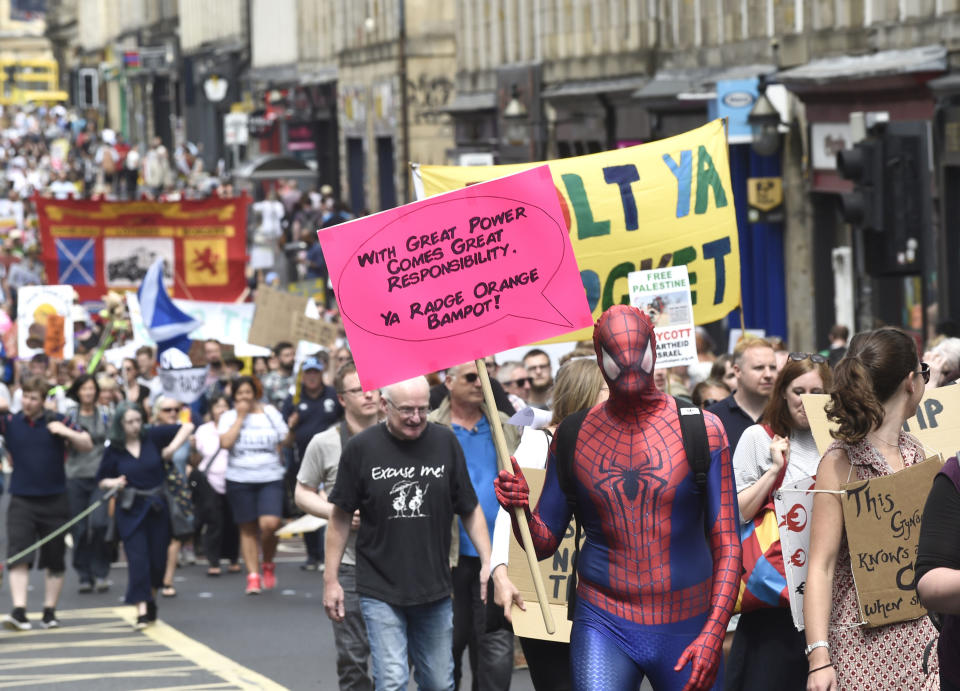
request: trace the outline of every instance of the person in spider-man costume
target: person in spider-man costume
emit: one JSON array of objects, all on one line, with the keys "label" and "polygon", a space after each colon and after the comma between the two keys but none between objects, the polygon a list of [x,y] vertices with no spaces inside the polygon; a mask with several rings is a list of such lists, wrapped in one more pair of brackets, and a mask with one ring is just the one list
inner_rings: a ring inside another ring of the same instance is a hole
[{"label": "person in spider-man costume", "polygon": [[[654,388],[655,338],[649,317],[636,308],[618,305],[602,314],[595,327],[593,344],[610,391],[609,400],[589,410],[574,438],[573,471],[576,509],[586,536],[577,565],[579,579],[571,640],[571,667],[574,689],[637,689],[645,675],[657,691],[718,688],[724,635],[738,592],[741,568],[741,547],[737,529],[737,505],[729,449],[722,425],[711,413],[704,413],[712,459],[704,497],[699,491],[683,449],[676,401]],[[573,512],[557,477],[558,440],[565,437],[559,429],[549,451],[544,488],[534,512],[530,512],[528,487],[517,463],[513,461],[513,475],[502,470],[495,482],[498,499],[505,508],[524,507],[538,558],[543,560],[557,549]],[[560,425],[579,422],[573,415]]]}]

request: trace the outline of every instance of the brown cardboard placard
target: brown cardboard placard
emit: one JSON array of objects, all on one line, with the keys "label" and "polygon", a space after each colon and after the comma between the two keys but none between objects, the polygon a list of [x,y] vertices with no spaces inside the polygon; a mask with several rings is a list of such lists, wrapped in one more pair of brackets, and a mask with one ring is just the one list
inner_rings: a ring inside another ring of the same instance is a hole
[{"label": "brown cardboard placard", "polygon": [[[940,453],[945,459],[955,455],[960,451],[960,385],[928,389],[918,405],[917,414],[904,423],[904,430],[915,436],[924,446],[928,455],[932,451]],[[825,394],[806,394],[801,397],[818,450],[823,455],[833,440],[829,432],[837,426],[828,421],[824,408],[830,397]]]},{"label": "brown cardboard placard", "polygon": [[46,331],[44,337],[43,348],[44,352],[49,358],[62,359],[64,354],[65,338],[65,317],[58,314],[49,314],[46,319]]},{"label": "brown cardboard placard", "polygon": [[922,512],[934,478],[942,466],[935,456],[889,476],[852,482],[841,486],[845,493],[842,503],[845,528],[861,617],[869,628],[920,618],[927,613],[916,594],[914,564],[917,550]]},{"label": "brown cardboard placard", "polygon": [[289,341],[295,343],[301,339],[322,345],[332,345],[338,336],[337,327],[322,320],[309,318],[304,314],[309,298],[277,290],[264,286],[257,289],[254,314],[247,341],[252,344],[271,348],[280,341]]},{"label": "brown cardboard placard", "polygon": [[[512,612],[514,633],[518,636],[563,642],[568,642],[572,623],[567,618],[567,588],[573,568],[573,557],[575,533],[574,523],[572,519],[555,554],[538,562],[557,629],[553,635],[547,633],[539,609],[539,605],[523,549],[511,531],[508,571],[508,576],[521,593],[526,607],[525,612],[514,606]],[[523,472],[530,489],[530,505],[535,506],[541,492],[545,477],[545,470],[524,468]]]}]

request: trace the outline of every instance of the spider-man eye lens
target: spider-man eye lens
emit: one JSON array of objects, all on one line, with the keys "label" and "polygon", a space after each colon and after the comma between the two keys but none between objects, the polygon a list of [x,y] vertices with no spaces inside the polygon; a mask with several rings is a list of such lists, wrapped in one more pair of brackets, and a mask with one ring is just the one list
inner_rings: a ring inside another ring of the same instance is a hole
[{"label": "spider-man eye lens", "polygon": [[653,355],[652,346],[650,342],[648,342],[641,364],[641,367],[644,372],[649,374],[652,370],[653,366]]},{"label": "spider-man eye lens", "polygon": [[619,377],[621,370],[619,366],[611,355],[607,352],[605,348],[601,348],[602,360],[603,369],[609,380],[615,380]]}]

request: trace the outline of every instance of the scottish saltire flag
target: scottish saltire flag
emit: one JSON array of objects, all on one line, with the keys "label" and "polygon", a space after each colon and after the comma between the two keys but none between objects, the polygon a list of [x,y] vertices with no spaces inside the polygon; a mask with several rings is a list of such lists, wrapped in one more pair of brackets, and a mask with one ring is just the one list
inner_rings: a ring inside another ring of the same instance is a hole
[{"label": "scottish saltire flag", "polygon": [[144,324],[151,338],[157,342],[158,356],[169,348],[177,348],[185,353],[190,350],[190,340],[187,335],[200,326],[201,322],[186,314],[177,307],[169,296],[163,283],[163,259],[157,259],[147,272],[137,292]]},{"label": "scottish saltire flag", "polygon": [[58,284],[65,285],[80,285],[87,286],[96,285],[95,272],[95,251],[96,243],[95,238],[55,238],[57,261]]}]

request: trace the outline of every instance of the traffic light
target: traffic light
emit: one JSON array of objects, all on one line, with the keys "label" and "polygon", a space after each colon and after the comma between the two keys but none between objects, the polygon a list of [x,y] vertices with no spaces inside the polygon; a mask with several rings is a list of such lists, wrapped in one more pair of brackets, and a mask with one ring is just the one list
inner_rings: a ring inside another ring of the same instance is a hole
[{"label": "traffic light", "polygon": [[837,153],[837,166],[841,176],[854,182],[854,190],[841,196],[843,218],[853,225],[869,230],[882,232],[884,228],[884,186],[883,165],[884,155],[883,146],[884,142],[881,136],[872,136],[856,143],[853,147]]}]

